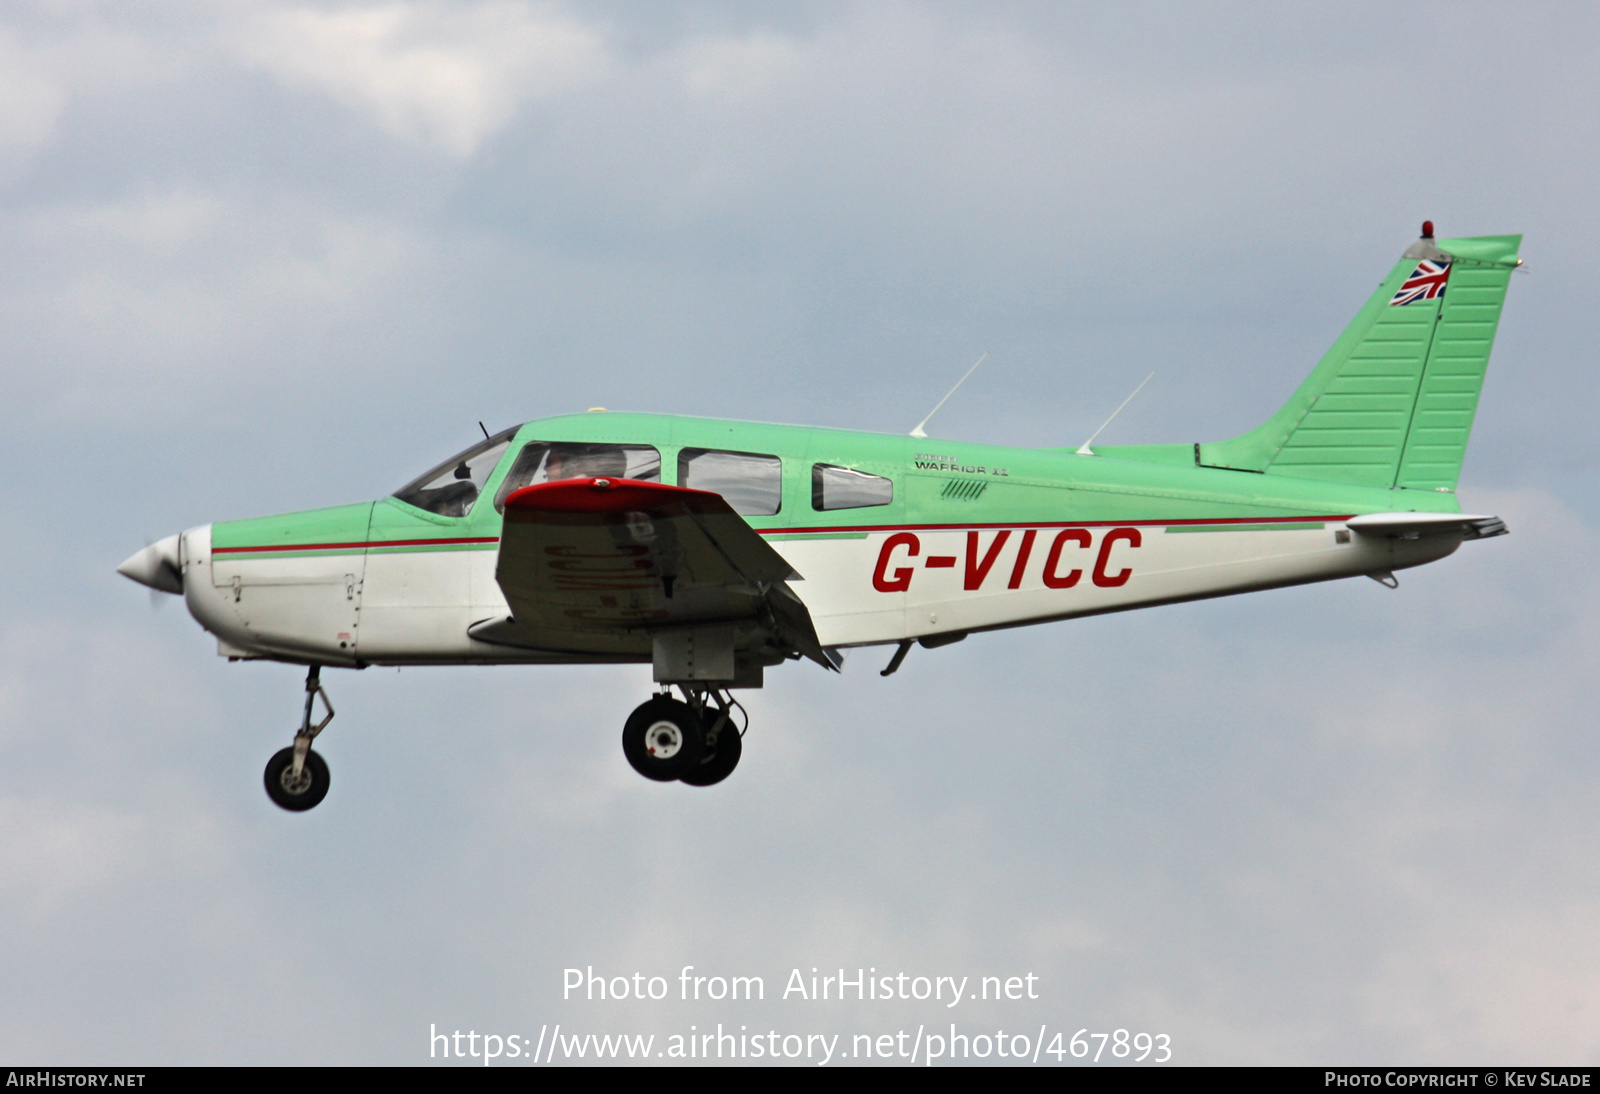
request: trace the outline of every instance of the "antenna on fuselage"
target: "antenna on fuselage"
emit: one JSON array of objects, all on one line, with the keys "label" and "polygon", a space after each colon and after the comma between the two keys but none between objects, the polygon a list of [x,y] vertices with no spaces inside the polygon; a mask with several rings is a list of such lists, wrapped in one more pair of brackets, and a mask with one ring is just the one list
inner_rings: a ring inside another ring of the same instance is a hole
[{"label": "antenna on fuselage", "polygon": [[1116,409],[1105,421],[1076,451],[1076,455],[1093,456],[1090,445],[1148,383],[1155,374],[1153,370]]},{"label": "antenna on fuselage", "polygon": [[479,420],[480,430],[482,430],[486,440],[490,439],[488,432],[482,421],[483,420]]},{"label": "antenna on fuselage", "polygon": [[989,355],[986,351],[940,401],[926,417],[910,432],[909,436],[916,438],[924,438],[928,435],[923,431],[925,426],[944,404]]}]

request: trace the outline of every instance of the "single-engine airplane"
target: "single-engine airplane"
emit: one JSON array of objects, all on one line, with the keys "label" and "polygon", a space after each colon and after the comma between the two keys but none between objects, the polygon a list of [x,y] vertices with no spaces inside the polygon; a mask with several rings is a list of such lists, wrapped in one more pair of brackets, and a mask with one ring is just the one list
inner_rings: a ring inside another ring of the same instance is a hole
[{"label": "single-engine airplane", "polygon": [[1360,575],[1395,585],[1394,571],[1447,557],[1464,541],[1505,533],[1498,517],[1462,513],[1454,493],[1520,235],[1434,240],[1431,221],[1287,403],[1260,427],[1226,442],[1021,449],[838,430],[629,413],[591,412],[536,420],[486,437],[378,501],[200,526],[151,544],[118,567],[130,579],[183,598],[230,660],[268,659],[308,666],[304,713],[293,742],[270,760],[264,778],[271,800],[289,810],[311,809],[327,795],[330,773],[311,743],[333,717],[319,670],[374,665],[652,663],[658,690],[626,719],[622,744],[627,761],[646,778],[705,786],[724,780],[739,762],[746,719],[731,691],[762,686],[764,670],[800,658],[836,671],[846,647],[895,646],[883,676],[897,670],[913,644],[932,649],[983,631]]}]

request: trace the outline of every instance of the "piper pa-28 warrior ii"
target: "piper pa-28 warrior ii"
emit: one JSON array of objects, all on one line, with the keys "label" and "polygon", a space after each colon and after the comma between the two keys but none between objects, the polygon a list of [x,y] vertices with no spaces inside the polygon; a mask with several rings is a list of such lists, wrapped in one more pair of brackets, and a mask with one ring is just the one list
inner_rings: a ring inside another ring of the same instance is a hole
[{"label": "piper pa-28 warrior ii", "polygon": [[328,792],[328,767],[310,744],[333,716],[319,670],[374,665],[651,663],[659,690],[626,719],[622,751],[646,778],[705,786],[724,780],[740,761],[744,718],[732,690],[761,687],[765,670],[794,659],[837,670],[846,647],[895,647],[883,675],[896,671],[913,644],[933,649],[983,631],[1353,576],[1395,584],[1394,571],[1444,558],[1464,541],[1505,533],[1499,518],[1462,513],[1454,494],[1520,235],[1434,241],[1431,222],[1285,405],[1257,429],[1223,442],[1015,449],[905,436],[655,415],[594,412],[536,420],[489,436],[378,501],[200,526],[151,545],[118,567],[128,578],[182,597],[230,660],[268,659],[308,666],[304,714],[293,743],[273,756],[264,775],[271,800],[290,811],[313,808]]}]

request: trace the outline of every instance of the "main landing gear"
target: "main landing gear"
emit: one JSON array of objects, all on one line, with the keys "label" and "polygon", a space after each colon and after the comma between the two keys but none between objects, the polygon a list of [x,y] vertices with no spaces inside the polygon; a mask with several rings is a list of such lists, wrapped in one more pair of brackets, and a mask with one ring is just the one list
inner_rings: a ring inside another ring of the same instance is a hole
[{"label": "main landing gear", "polygon": [[[310,747],[313,740],[334,717],[334,711],[320,682],[320,666],[314,664],[309,667],[306,683],[306,696],[302,724],[292,746],[280,750],[268,762],[264,775],[266,791],[273,802],[286,810],[299,812],[313,808],[325,798],[330,784],[329,769],[323,758]],[[312,724],[314,701],[319,697],[326,712],[321,720]]]},{"label": "main landing gear", "polygon": [[644,777],[657,781],[680,781],[691,786],[709,786],[722,781],[735,769],[741,757],[743,726],[734,724],[733,709],[744,715],[744,708],[725,690],[679,685],[685,700],[674,699],[666,690],[637,707],[625,724],[622,737],[623,751],[630,765]]}]

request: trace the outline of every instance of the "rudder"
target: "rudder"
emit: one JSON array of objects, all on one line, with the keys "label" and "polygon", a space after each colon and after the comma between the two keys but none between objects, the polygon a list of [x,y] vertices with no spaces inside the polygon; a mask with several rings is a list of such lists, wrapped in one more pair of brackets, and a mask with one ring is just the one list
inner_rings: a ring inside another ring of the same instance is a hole
[{"label": "rudder", "polygon": [[1419,391],[1394,485],[1401,488],[1454,490],[1457,484],[1489,360],[1520,237],[1490,237],[1503,245],[1510,262],[1473,260],[1464,244],[1480,244],[1490,240],[1450,241],[1455,248],[1450,280]]}]

